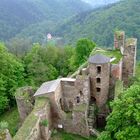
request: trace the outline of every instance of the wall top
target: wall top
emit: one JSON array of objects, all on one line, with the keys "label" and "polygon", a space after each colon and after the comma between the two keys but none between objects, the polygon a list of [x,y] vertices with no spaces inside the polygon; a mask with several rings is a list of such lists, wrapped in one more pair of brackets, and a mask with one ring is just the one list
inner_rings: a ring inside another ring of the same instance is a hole
[{"label": "wall top", "polygon": [[126,47],[128,46],[132,46],[135,45],[133,46],[137,45],[137,39],[135,38],[130,38],[126,39]]}]

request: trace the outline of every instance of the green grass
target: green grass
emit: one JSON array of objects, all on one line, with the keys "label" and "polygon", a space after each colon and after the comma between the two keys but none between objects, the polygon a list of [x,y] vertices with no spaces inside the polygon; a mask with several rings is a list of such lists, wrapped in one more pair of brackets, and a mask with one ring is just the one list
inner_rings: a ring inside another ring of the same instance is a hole
[{"label": "green grass", "polygon": [[19,120],[19,116],[17,108],[15,108],[11,109],[11,110],[6,112],[2,115],[0,117],[0,121],[4,121],[8,122],[8,126],[9,124],[8,129],[9,129],[12,136],[14,136],[18,129]]},{"label": "green grass", "polygon": [[51,138],[51,140],[96,140],[96,138],[95,137],[85,138],[78,135],[71,134],[64,132],[58,132],[54,134],[53,134]]}]

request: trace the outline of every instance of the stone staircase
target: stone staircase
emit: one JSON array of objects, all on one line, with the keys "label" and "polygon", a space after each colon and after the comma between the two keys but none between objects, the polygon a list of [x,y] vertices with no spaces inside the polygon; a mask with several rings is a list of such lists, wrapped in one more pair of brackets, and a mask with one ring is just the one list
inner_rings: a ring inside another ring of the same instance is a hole
[{"label": "stone staircase", "polygon": [[95,121],[95,105],[94,104],[90,104],[89,106],[88,115],[88,125],[89,129],[92,129]]},{"label": "stone staircase", "polygon": [[88,127],[91,135],[99,136],[99,132],[94,128],[95,120],[96,120],[95,117],[95,110],[96,108],[94,103],[93,103],[89,105],[88,116]]}]

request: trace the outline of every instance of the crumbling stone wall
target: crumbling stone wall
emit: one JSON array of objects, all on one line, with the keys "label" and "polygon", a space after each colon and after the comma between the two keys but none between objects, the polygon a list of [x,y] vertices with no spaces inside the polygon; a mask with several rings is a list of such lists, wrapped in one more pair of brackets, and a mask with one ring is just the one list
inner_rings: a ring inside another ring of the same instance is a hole
[{"label": "crumbling stone wall", "polygon": [[90,80],[89,76],[83,75],[79,75],[76,77],[75,88],[76,88],[79,95],[78,96],[80,100],[80,104],[85,104],[89,105],[90,97]]},{"label": "crumbling stone wall", "polygon": [[125,32],[123,31],[116,31],[114,35],[114,45],[115,49],[119,49],[123,55],[124,50],[125,38]]},{"label": "crumbling stone wall", "polygon": [[[42,98],[38,98],[36,101],[36,103],[34,109],[26,119],[23,124],[21,128],[19,130],[16,135],[13,139],[14,140],[49,140],[51,133],[51,129],[50,124],[51,120],[50,109],[50,104],[48,100],[44,97]],[[44,126],[42,123],[45,119],[48,123],[48,124]]]},{"label": "crumbling stone wall", "polygon": [[69,81],[61,81],[62,91],[63,97],[64,111],[67,112],[72,111],[73,110],[73,106],[75,106],[77,98],[76,100],[76,97],[78,93],[77,94],[77,89],[75,87],[75,82],[71,81],[73,82]]},{"label": "crumbling stone wall", "polygon": [[122,80],[122,60],[117,64],[112,64],[111,67],[110,84],[109,87],[109,100],[113,100],[114,99],[115,91],[114,93],[115,89],[115,85],[117,80]]},{"label": "crumbling stone wall", "polygon": [[[66,132],[70,133],[77,134],[81,135],[85,137],[86,135],[88,138],[89,134],[90,136],[87,122],[87,119],[85,119],[86,111],[85,113],[86,108],[83,106],[80,106],[79,109],[77,107],[77,110],[74,110],[71,115],[71,118],[69,115],[69,119],[67,116],[67,120],[66,118],[63,123],[64,129]],[[81,107],[81,110],[80,108]]]},{"label": "crumbling stone wall", "polygon": [[131,39],[127,39],[125,45],[124,49],[123,64],[123,69],[122,73],[123,77],[122,78],[124,82],[124,85],[127,86],[129,82],[129,79],[133,76],[135,75],[135,70],[136,60],[137,44],[137,39],[133,38],[129,38]]},{"label": "crumbling stone wall", "polygon": [[17,90],[15,96],[17,104],[20,117],[21,121],[22,123],[30,113],[32,111],[34,103],[34,97],[33,99],[34,91],[32,87],[23,87],[18,89]]},{"label": "crumbling stone wall", "polygon": [[122,60],[117,64],[112,64],[111,67],[111,77],[112,77],[117,80],[122,80]]},{"label": "crumbling stone wall", "polygon": [[53,120],[53,128],[58,128],[58,126],[62,126],[62,130],[63,129],[67,132],[78,134],[85,136],[89,136],[89,132],[87,122],[87,116],[88,102],[90,97],[90,93],[89,78],[87,77],[82,77],[80,76],[75,80],[70,81],[62,80],[60,85],[55,92],[56,93],[53,93],[46,95],[50,100],[51,102],[51,112]]},{"label": "crumbling stone wall", "polygon": [[6,130],[0,131],[0,140],[12,140],[12,138],[8,129],[4,129]]}]

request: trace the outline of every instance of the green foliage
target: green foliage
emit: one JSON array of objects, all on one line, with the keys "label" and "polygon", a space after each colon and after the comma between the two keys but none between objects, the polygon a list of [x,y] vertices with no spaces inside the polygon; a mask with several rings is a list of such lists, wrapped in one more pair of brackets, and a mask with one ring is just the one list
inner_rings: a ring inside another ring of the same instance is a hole
[{"label": "green foliage", "polygon": [[6,121],[2,121],[1,123],[0,121],[0,131],[2,131],[8,128],[8,123]]},{"label": "green foliage", "polygon": [[16,108],[12,108],[12,109],[6,112],[1,115],[0,116],[0,121],[5,122],[9,123],[8,124],[8,128],[10,132],[11,135],[14,136],[18,129],[18,125],[20,120],[19,121],[19,116],[18,109]]},{"label": "green foliage", "polygon": [[[86,10],[90,8],[89,6],[84,3],[80,1],[70,0],[60,0],[62,1],[54,0],[35,0],[37,1],[31,0],[11,0],[13,1],[5,0],[1,0],[0,9],[1,13],[0,14],[0,40],[4,41],[16,36],[17,35],[18,38],[22,38],[26,37],[26,38],[30,38],[34,41],[38,41],[38,37],[41,41],[43,39],[47,32],[51,32],[52,30],[51,29],[55,26],[61,21],[65,18],[69,17],[78,13]],[[17,34],[21,32],[24,28],[27,28],[27,30],[22,32],[22,37],[21,36]]]},{"label": "green foliage", "polygon": [[75,50],[75,64],[76,66],[80,66],[82,64],[86,61],[87,61],[88,58],[92,50],[95,48],[96,44],[90,40],[88,39],[81,39],[77,42]]},{"label": "green foliage", "polygon": [[34,45],[31,51],[25,56],[24,60],[26,72],[27,82],[28,82],[35,85],[39,85],[44,82],[50,80],[56,79],[59,76],[67,76],[69,73],[74,71],[73,67],[75,67],[72,62],[72,61],[76,61],[72,59],[75,51],[76,50],[72,47],[68,46],[64,47],[50,46],[46,46],[42,47],[42,46],[38,44],[34,44]]},{"label": "green foliage", "polygon": [[41,122],[41,126],[42,125],[46,127],[48,126],[48,120],[44,120]]},{"label": "green foliage", "polygon": [[115,86],[115,99],[119,97],[123,91],[123,82],[119,80],[117,80]]},{"label": "green foliage", "polygon": [[24,69],[22,63],[18,60],[11,54],[7,51],[4,45],[5,44],[0,43],[0,75],[0,113],[1,113],[8,107],[9,103],[12,104],[14,99],[13,100],[13,95],[17,87],[22,86],[24,82],[24,74],[23,76]]},{"label": "green foliage", "polygon": [[[107,119],[106,131],[102,133],[98,140],[106,140],[110,139],[123,140],[139,140],[140,136],[140,129],[139,125],[140,119],[140,86],[139,84],[135,84],[133,85],[121,94],[120,98],[116,99],[111,105],[113,110],[112,112]],[[106,139],[103,137],[106,136]]]},{"label": "green foliage", "polygon": [[128,87],[129,87],[134,84],[139,84],[140,82],[140,63],[139,61],[136,65],[135,76],[130,78],[129,79],[129,83]]},{"label": "green foliage", "polygon": [[[69,43],[73,43],[80,38],[82,38],[87,37],[92,39],[100,46],[111,47],[113,46],[114,34],[114,30],[116,29],[125,31],[127,36],[131,37],[135,37],[138,38],[138,43],[140,43],[140,19],[138,18],[140,11],[139,4],[139,0],[125,0],[116,4],[112,4],[112,5],[101,8],[80,14],[71,19],[62,25],[58,27],[57,31],[56,29],[57,34],[63,36],[65,40]],[[140,49],[138,45],[139,51]]]},{"label": "green foliage", "polygon": [[[34,85],[38,85],[46,81],[56,79],[59,75],[60,73],[63,74],[65,73],[60,71],[64,69],[65,69],[64,62],[63,54],[61,54],[61,51],[63,48],[62,49],[60,48],[48,46],[49,47],[42,47],[38,44],[35,44],[31,51],[26,55],[25,60],[24,58],[27,73],[27,77],[32,81],[29,82],[36,84]],[[66,62],[66,59],[65,60]]]},{"label": "green foliage", "polygon": [[25,54],[26,53],[30,50],[32,45],[31,44],[31,39],[15,38],[17,37],[13,38],[6,42],[6,45],[10,52],[14,54],[18,57],[24,56]]}]

